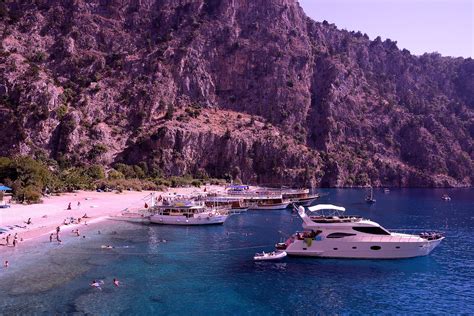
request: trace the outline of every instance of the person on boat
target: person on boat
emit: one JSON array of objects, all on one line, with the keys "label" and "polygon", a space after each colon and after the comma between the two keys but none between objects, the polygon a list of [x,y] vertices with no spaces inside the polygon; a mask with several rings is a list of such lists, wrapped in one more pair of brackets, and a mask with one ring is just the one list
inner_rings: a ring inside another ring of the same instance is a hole
[{"label": "person on boat", "polygon": [[113,282],[114,286],[119,287],[120,286],[119,281],[115,278],[114,277]]}]

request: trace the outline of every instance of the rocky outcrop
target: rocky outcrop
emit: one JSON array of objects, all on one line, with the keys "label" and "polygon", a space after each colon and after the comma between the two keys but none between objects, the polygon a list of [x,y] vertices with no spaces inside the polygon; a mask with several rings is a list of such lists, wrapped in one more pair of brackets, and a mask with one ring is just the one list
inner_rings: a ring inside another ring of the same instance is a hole
[{"label": "rocky outcrop", "polygon": [[[205,172],[216,177],[231,174],[245,181],[276,184],[292,182],[330,186],[364,185],[405,186],[467,186],[473,184],[474,82],[474,60],[442,57],[437,54],[414,56],[407,50],[399,50],[394,41],[371,40],[364,34],[339,30],[332,24],[310,21],[295,0],[222,0],[58,1],[42,0],[38,1],[0,1],[0,114],[1,152],[10,155],[18,153],[47,156],[72,164],[153,161],[168,175]],[[237,124],[244,119],[254,123]]]}]

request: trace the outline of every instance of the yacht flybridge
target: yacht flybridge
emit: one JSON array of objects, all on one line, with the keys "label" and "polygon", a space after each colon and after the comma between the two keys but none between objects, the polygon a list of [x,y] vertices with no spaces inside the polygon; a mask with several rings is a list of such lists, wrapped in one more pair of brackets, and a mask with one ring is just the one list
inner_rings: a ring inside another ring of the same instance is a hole
[{"label": "yacht flybridge", "polygon": [[308,208],[311,214],[307,214],[304,208],[300,206],[298,212],[303,222],[304,231],[298,232],[289,238],[285,243],[277,244],[277,248],[286,251],[288,255],[301,256],[326,257],[353,258],[384,259],[407,258],[428,255],[444,238],[440,233],[425,233],[418,235],[413,235],[390,232],[382,227],[378,223],[356,216],[341,215],[346,209],[342,207],[328,204],[320,204]]}]

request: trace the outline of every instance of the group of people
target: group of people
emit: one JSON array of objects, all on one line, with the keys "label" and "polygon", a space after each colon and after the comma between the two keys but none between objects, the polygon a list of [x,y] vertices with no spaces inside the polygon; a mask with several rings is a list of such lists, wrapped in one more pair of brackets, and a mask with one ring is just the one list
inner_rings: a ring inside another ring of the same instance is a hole
[{"label": "group of people", "polygon": [[[67,208],[67,210],[72,210],[72,204],[73,203],[69,202]],[[81,204],[79,200],[77,203],[77,207],[80,208]]]},{"label": "group of people", "polygon": [[13,245],[11,246],[16,247],[18,245],[19,241],[22,241],[18,235],[18,233],[15,233],[13,237],[12,234],[8,234],[6,237],[6,246],[8,246]]},{"label": "group of people", "polygon": [[[96,288],[100,290],[102,290],[101,285],[105,284],[104,283],[101,279],[100,281],[93,280],[91,284],[90,285],[91,287]],[[119,287],[120,285],[120,283],[118,279],[114,278],[113,280],[113,284],[115,287]]]}]

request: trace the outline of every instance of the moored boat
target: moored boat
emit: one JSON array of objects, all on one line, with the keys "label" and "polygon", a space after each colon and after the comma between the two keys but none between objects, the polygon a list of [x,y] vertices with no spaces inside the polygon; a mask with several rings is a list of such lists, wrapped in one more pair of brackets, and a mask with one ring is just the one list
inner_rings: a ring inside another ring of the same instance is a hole
[{"label": "moored boat", "polygon": [[200,204],[190,201],[176,201],[165,205],[161,205],[155,206],[149,211],[153,213],[150,217],[150,223],[169,225],[202,225],[223,224],[229,216],[228,212],[221,210],[206,207],[204,204]]},{"label": "moored boat", "polygon": [[266,253],[267,252],[257,253],[255,254],[254,259],[256,261],[262,261],[279,260],[287,256],[287,253],[284,251],[272,251],[274,252],[270,252]]},{"label": "moored boat", "polygon": [[367,203],[372,204],[376,202],[376,199],[375,201],[373,193],[373,189],[374,188],[370,187],[370,191],[369,195],[367,195],[365,200],[366,200]]},{"label": "moored boat", "polygon": [[449,195],[445,194],[442,196],[442,199],[445,201],[451,201],[451,197]]},{"label": "moored boat", "polygon": [[440,244],[444,237],[439,233],[426,233],[414,235],[390,232],[377,223],[358,216],[347,216],[341,214],[346,208],[327,204],[322,204],[308,208],[312,215],[307,215],[304,207],[299,207],[298,212],[303,221],[304,231],[297,232],[286,241],[284,245],[280,243],[278,249],[284,249],[288,255],[316,257],[383,259],[407,258],[427,255]]}]

